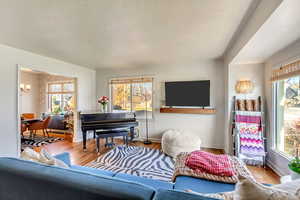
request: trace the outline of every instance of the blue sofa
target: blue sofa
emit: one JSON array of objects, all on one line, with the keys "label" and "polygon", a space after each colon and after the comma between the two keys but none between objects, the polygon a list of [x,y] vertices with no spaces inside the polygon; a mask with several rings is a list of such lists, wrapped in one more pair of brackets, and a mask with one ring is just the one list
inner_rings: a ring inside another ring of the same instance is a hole
[{"label": "blue sofa", "polygon": [[184,192],[187,189],[203,193],[211,193],[229,191],[234,190],[234,184],[229,184],[221,183],[183,176],[178,177],[174,183],[148,179],[136,176],[74,165],[71,165],[70,158],[68,153],[63,153],[55,157],[62,160],[71,167],[68,169],[45,165],[15,158],[0,158],[0,200],[33,200],[37,199],[50,200],[65,200],[69,199],[76,200],[113,200],[117,199],[130,200],[177,200],[181,199],[188,200],[210,200],[210,198]]}]

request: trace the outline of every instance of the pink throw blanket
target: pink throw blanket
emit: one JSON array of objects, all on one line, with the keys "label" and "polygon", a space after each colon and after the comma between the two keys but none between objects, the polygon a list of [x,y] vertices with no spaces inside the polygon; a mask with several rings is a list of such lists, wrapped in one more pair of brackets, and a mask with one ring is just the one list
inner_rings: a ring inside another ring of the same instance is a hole
[{"label": "pink throw blanket", "polygon": [[204,172],[215,175],[222,176],[234,176],[235,174],[232,164],[231,164],[227,155],[217,155],[210,153],[202,151],[195,151],[191,153],[190,154],[186,160],[185,165],[194,170],[200,172]]}]

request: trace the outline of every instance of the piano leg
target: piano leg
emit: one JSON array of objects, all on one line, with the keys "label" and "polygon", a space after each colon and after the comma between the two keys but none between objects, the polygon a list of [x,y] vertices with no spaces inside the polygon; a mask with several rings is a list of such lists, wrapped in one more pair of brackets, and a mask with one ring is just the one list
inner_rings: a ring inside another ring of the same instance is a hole
[{"label": "piano leg", "polygon": [[87,132],[86,131],[82,131],[83,137],[83,151],[86,151],[86,136]]},{"label": "piano leg", "polygon": [[100,137],[97,136],[96,139],[96,144],[97,148],[96,146],[97,150],[97,153],[101,152],[100,151]]},{"label": "piano leg", "polygon": [[134,138],[134,127],[130,127],[130,142],[132,142]]}]

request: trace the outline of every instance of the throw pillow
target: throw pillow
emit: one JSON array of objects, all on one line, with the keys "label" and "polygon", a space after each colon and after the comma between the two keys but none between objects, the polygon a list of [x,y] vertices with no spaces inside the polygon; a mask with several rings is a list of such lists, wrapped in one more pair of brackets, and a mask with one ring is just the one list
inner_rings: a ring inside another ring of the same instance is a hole
[{"label": "throw pillow", "polygon": [[239,181],[236,185],[236,187],[233,198],[235,200],[253,200],[257,199],[262,200],[298,200],[300,199],[299,192],[300,194],[299,187],[296,192],[292,193],[287,192],[283,190],[273,187],[268,187],[258,183],[252,181],[244,177],[240,176]]},{"label": "throw pillow", "polygon": [[69,166],[65,163],[63,161],[59,160],[54,157],[48,152],[44,149],[42,149],[40,153],[37,152],[30,148],[25,148],[23,152],[21,153],[21,157],[22,159],[31,161],[36,162],[43,163],[41,164],[51,165],[64,168],[69,168]]}]

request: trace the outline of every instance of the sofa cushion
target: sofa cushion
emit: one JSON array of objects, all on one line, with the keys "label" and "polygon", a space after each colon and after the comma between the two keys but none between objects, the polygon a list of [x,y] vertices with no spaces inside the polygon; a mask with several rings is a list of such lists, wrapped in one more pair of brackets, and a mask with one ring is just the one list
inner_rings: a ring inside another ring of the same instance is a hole
[{"label": "sofa cushion", "polygon": [[204,179],[197,178],[185,176],[179,176],[175,178],[177,179],[176,180],[174,188],[178,190],[190,190],[201,193],[215,193],[224,192],[233,191],[235,187],[235,184],[224,183],[206,180]]},{"label": "sofa cushion", "polygon": [[117,173],[106,170],[97,169],[89,167],[80,166],[74,165],[72,165],[71,168],[72,169],[81,171],[90,173],[98,175],[103,175],[111,177],[115,175]]},{"label": "sofa cushion", "polygon": [[209,197],[205,197],[203,196],[190,193],[182,192],[183,191],[169,190],[158,190],[154,198],[154,200],[217,200],[217,199]]},{"label": "sofa cushion", "polygon": [[101,199],[114,200],[151,200],[155,194],[155,190],[150,187],[140,184],[102,175],[93,175],[89,173],[51,166],[44,165],[28,161],[12,158],[0,158],[0,199],[15,200],[35,200],[39,199],[48,200],[64,200],[68,199],[77,200],[97,200]]},{"label": "sofa cushion", "polygon": [[121,179],[125,179],[127,180],[136,182],[141,183],[145,185],[150,186],[156,189],[173,189],[174,184],[170,182],[163,181],[157,180],[146,178],[141,177],[127,174],[121,173],[119,173],[114,176]]}]

